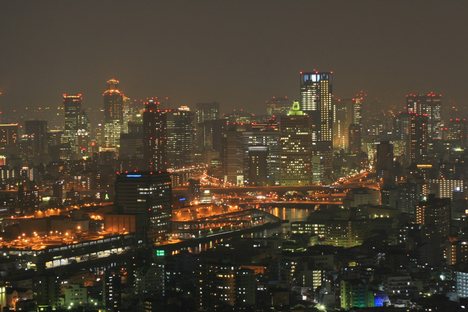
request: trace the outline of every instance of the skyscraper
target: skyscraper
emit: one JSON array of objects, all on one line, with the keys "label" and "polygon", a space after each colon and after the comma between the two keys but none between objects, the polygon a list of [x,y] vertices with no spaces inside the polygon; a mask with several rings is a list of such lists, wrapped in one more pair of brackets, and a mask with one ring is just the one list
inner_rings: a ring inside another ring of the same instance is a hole
[{"label": "skyscraper", "polygon": [[79,153],[83,150],[86,150],[89,137],[88,120],[87,116],[82,107],[82,101],[83,99],[82,94],[63,94],[64,115],[65,119],[64,136],[65,143],[70,145],[72,153]]},{"label": "skyscraper", "polygon": [[409,113],[427,116],[428,120],[427,129],[428,127],[428,135],[430,139],[441,139],[441,111],[442,107],[441,100],[442,95],[434,92],[430,92],[426,94],[408,94],[406,97],[406,104],[407,112]]},{"label": "skyscraper", "polygon": [[165,171],[167,167],[167,114],[159,108],[159,103],[157,99],[151,99],[144,105],[146,106],[143,115],[143,145],[144,161],[148,166],[150,171]]},{"label": "skyscraper", "polygon": [[149,242],[164,239],[170,228],[170,221],[172,210],[172,201],[171,180],[169,174],[165,173],[141,172],[117,174],[115,188],[115,206],[123,213],[138,214],[142,216],[137,227],[140,231],[144,231],[147,236]]},{"label": "skyscraper", "polygon": [[409,132],[407,140],[407,149],[409,161],[411,163],[416,163],[424,161],[427,157],[428,145],[428,130],[427,126],[428,122],[428,117],[424,115],[419,115],[415,113],[410,114],[409,127]]},{"label": "skyscraper", "polygon": [[110,122],[116,120],[123,122],[123,99],[124,95],[119,89],[119,81],[115,79],[111,79],[107,81],[107,89],[103,92],[104,104],[104,122]]},{"label": "skyscraper", "polygon": [[111,79],[107,81],[107,89],[103,92],[104,110],[104,147],[109,148],[118,148],[119,144],[120,134],[122,130],[124,120],[123,116],[124,104],[124,95],[119,89],[119,81],[115,79]]},{"label": "skyscraper", "polygon": [[199,124],[209,120],[215,120],[219,119],[219,107],[220,107],[219,103],[215,102],[209,102],[207,103],[197,103],[196,106],[196,120],[197,124]]},{"label": "skyscraper", "polygon": [[298,102],[294,102],[287,116],[281,116],[279,125],[280,127],[280,179],[280,185],[306,185],[310,183],[312,175],[312,169],[311,150],[312,146],[311,137],[311,127],[309,117],[301,110]]},{"label": "skyscraper", "polygon": [[193,160],[194,136],[194,119],[195,115],[186,105],[179,108],[167,111],[167,158],[170,166],[176,168],[185,166],[191,164]]},{"label": "skyscraper", "polygon": [[336,117],[334,106],[332,100],[332,72],[315,72],[300,73],[300,106],[301,110],[308,115],[311,121],[310,129],[312,144],[312,159],[314,176],[313,183],[325,183],[330,181],[332,168],[333,144],[333,125]]},{"label": "skyscraper", "polygon": [[431,238],[435,237],[446,238],[450,235],[451,213],[451,203],[450,199],[446,198],[436,198],[434,194],[430,194],[427,200],[419,203],[416,207],[416,223],[424,225],[425,229],[426,235]]},{"label": "skyscraper", "polygon": [[303,112],[311,116],[314,127],[312,134],[312,141],[324,141],[331,142],[333,138],[332,132],[334,117],[334,112],[332,100],[332,72],[300,72],[300,100],[301,109]]},{"label": "skyscraper", "polygon": [[33,158],[35,162],[39,162],[43,161],[47,154],[48,149],[47,138],[47,121],[43,120],[26,120],[25,123],[25,132],[31,145],[30,147],[31,153],[29,156]]},{"label": "skyscraper", "polygon": [[378,178],[382,179],[384,185],[389,185],[394,184],[394,179],[395,175],[394,172],[393,157],[394,159],[393,150],[393,145],[388,141],[382,141],[377,145],[376,166],[376,171]]},{"label": "skyscraper", "polygon": [[0,152],[4,154],[4,155],[14,151],[17,147],[19,138],[18,133],[19,125],[15,123],[16,124],[0,124]]},{"label": "skyscraper", "polygon": [[196,103],[196,146],[198,151],[211,151],[214,149],[215,141],[214,137],[216,129],[220,126],[220,123],[215,121],[219,120],[219,103],[215,102],[210,102],[206,103]]}]

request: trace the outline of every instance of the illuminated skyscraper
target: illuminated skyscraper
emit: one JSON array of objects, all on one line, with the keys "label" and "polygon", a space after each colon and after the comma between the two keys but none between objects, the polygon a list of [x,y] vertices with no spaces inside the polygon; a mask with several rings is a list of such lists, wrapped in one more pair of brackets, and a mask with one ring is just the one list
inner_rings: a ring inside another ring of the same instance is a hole
[{"label": "illuminated skyscraper", "polygon": [[424,225],[426,234],[429,238],[435,237],[439,237],[444,238],[448,237],[450,233],[451,215],[451,203],[450,199],[446,198],[436,198],[434,194],[430,194],[427,200],[419,203],[416,207],[415,215],[416,219],[416,223]]},{"label": "illuminated skyscraper", "polygon": [[0,152],[4,155],[14,151],[17,148],[19,139],[18,134],[19,125],[15,123],[16,124],[0,124]]},{"label": "illuminated skyscraper", "polygon": [[332,142],[333,137],[332,132],[333,126],[333,122],[335,118],[332,100],[332,72],[308,72],[304,73],[300,72],[300,103],[302,111],[310,116],[311,116],[313,124],[312,137],[313,141],[322,141]]},{"label": "illuminated skyscraper", "polygon": [[104,108],[104,147],[109,148],[118,148],[119,144],[120,134],[122,130],[124,119],[123,113],[124,109],[124,95],[119,89],[119,81],[115,79],[111,79],[107,81],[107,89],[103,92]]},{"label": "illuminated skyscraper", "polygon": [[441,95],[433,92],[430,92],[426,94],[408,94],[406,97],[406,105],[408,113],[413,114],[423,115],[428,117],[428,122],[427,127],[428,131],[428,135],[430,139],[441,139],[441,111],[442,107],[441,102]]},{"label": "illuminated skyscraper", "polygon": [[115,188],[115,206],[123,213],[139,214],[145,218],[138,218],[140,223],[137,226],[139,230],[145,232],[149,242],[164,239],[170,230],[170,221],[172,210],[172,199],[171,180],[169,174],[165,173],[139,172],[125,174],[118,174],[116,179]]},{"label": "illuminated skyscraper", "polygon": [[312,176],[312,169],[311,150],[312,146],[311,137],[311,127],[309,117],[301,110],[298,102],[294,102],[287,116],[282,116],[279,123],[280,129],[280,145],[281,149],[280,154],[280,177],[279,181],[281,185],[306,185],[310,183]]},{"label": "illuminated skyscraper", "polygon": [[63,100],[65,121],[64,132],[64,140],[71,148],[72,153],[79,154],[87,151],[89,139],[89,134],[88,119],[86,114],[82,108],[82,101],[83,99],[82,94],[63,94]]},{"label": "illuminated skyscraper", "polygon": [[179,108],[167,111],[167,157],[170,166],[174,168],[181,167],[191,164],[193,160],[194,136],[195,129],[194,124],[195,115],[186,105]]},{"label": "illuminated skyscraper", "polygon": [[330,181],[332,168],[333,146],[333,125],[336,118],[335,113],[334,104],[332,101],[332,72],[317,72],[312,72],[300,73],[300,104],[301,110],[309,116],[311,121],[310,129],[312,144],[312,171],[314,175],[312,181],[314,183],[326,183]]},{"label": "illuminated skyscraper", "polygon": [[123,99],[124,95],[119,89],[119,81],[115,79],[111,79],[107,81],[107,89],[103,92],[104,102],[104,122],[110,122],[116,120],[123,122]]},{"label": "illuminated skyscraper", "polygon": [[407,139],[407,149],[409,161],[411,163],[419,163],[425,161],[428,155],[428,117],[424,115],[420,115],[413,113],[410,114],[409,127],[409,131]]},{"label": "illuminated skyscraper", "polygon": [[352,99],[336,99],[335,107],[336,109],[336,120],[334,124],[333,135],[334,136],[333,143],[333,148],[339,150],[347,150],[349,143],[349,127],[353,121],[353,114],[354,108]]},{"label": "illuminated skyscraper", "polygon": [[388,141],[382,141],[377,145],[376,164],[376,172],[379,179],[382,179],[383,185],[393,185],[395,181],[395,177],[393,160],[394,156],[393,149],[393,145]]},{"label": "illuminated skyscraper", "polygon": [[211,151],[216,148],[214,147],[216,139],[216,133],[221,134],[218,130],[220,123],[216,121],[219,120],[219,109],[220,105],[216,102],[210,102],[208,103],[196,103],[196,147],[198,151]]},{"label": "illuminated skyscraper", "polygon": [[147,102],[143,115],[143,144],[144,160],[151,171],[165,171],[167,168],[167,116],[166,112],[160,109],[158,99],[152,99]]},{"label": "illuminated skyscraper", "polygon": [[219,103],[215,102],[209,102],[207,103],[197,103],[196,106],[196,120],[197,124],[202,123],[209,120],[215,120],[219,119],[219,107],[220,107]]},{"label": "illuminated skyscraper", "polygon": [[39,162],[43,162],[48,153],[47,134],[47,121],[43,120],[29,120],[25,122],[25,133],[28,139],[29,144],[31,153],[28,156],[32,158],[35,163]]}]

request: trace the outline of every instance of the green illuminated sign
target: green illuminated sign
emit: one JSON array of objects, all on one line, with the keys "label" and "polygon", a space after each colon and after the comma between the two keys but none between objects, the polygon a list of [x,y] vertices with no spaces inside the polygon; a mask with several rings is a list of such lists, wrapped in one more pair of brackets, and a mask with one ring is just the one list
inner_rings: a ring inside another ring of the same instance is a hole
[{"label": "green illuminated sign", "polygon": [[156,256],[159,257],[164,257],[165,255],[165,250],[156,250]]}]

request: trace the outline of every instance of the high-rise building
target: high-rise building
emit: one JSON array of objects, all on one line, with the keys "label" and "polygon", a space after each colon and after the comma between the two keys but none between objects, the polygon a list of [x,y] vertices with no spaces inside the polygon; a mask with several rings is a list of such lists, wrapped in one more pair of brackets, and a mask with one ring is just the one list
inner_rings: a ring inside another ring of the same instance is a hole
[{"label": "high-rise building", "polygon": [[306,185],[311,182],[312,174],[312,164],[311,155],[312,157],[311,146],[312,148],[310,118],[301,110],[298,102],[294,102],[287,116],[282,116],[279,123],[280,133],[280,176],[279,181],[281,185]]},{"label": "high-rise building", "polygon": [[427,125],[428,121],[428,117],[423,115],[414,114],[410,114],[409,127],[409,133],[407,139],[407,151],[410,164],[411,163],[417,163],[422,162],[427,159],[428,153],[428,130]]},{"label": "high-rise building", "polygon": [[207,103],[197,103],[196,106],[196,120],[197,124],[199,124],[209,120],[215,120],[219,119],[219,110],[220,106],[219,103],[215,102],[209,102]]},{"label": "high-rise building", "polygon": [[63,94],[64,116],[65,118],[64,135],[65,140],[72,146],[75,146],[76,142],[76,137],[78,129],[80,128],[82,108],[82,94]]},{"label": "high-rise building", "polygon": [[141,215],[143,217],[137,227],[145,234],[149,242],[157,240],[161,240],[165,238],[170,229],[170,220],[172,212],[172,201],[171,180],[169,174],[165,173],[141,172],[134,172],[132,173],[126,173],[118,174],[115,183],[115,206],[123,213],[128,213]]},{"label": "high-rise building", "polygon": [[32,154],[28,156],[33,158],[35,162],[39,162],[44,161],[44,157],[46,157],[48,151],[47,132],[47,121],[43,120],[26,120],[25,123],[25,134],[28,138],[28,142],[32,145],[30,146],[30,150]]},{"label": "high-rise building", "polygon": [[165,171],[168,165],[167,158],[167,114],[158,106],[160,105],[157,99],[151,99],[145,104],[146,106],[143,115],[143,147],[144,161],[148,166],[150,171]]},{"label": "high-rise building", "polygon": [[311,116],[313,124],[312,141],[324,141],[331,142],[333,138],[332,132],[334,119],[335,119],[332,98],[332,72],[300,72],[300,94],[301,96],[300,107],[303,112]]},{"label": "high-rise building", "polygon": [[[220,105],[216,102],[210,102],[208,103],[197,103],[195,112],[196,116],[196,146],[197,150],[202,152],[209,151],[214,151],[221,152],[221,146],[216,146],[216,134],[220,134],[222,123],[219,119],[219,109]],[[220,135],[218,138],[221,139]]]},{"label": "high-rise building", "polygon": [[106,148],[118,148],[119,144],[120,134],[122,130],[124,120],[123,116],[124,106],[124,95],[119,89],[119,81],[115,79],[111,79],[107,81],[107,89],[103,92],[104,110],[104,144]]},{"label": "high-rise building", "polygon": [[[247,131],[243,132],[244,158],[246,183],[250,184],[265,183],[271,185],[275,185],[279,184],[280,163],[280,150],[279,140],[280,134],[278,126],[276,123],[269,123],[263,124],[257,123],[251,125]],[[266,156],[266,176],[268,180],[264,181],[264,177],[256,177],[252,175],[259,169],[259,173],[265,172],[261,168],[263,165],[263,160],[261,160],[263,156]],[[255,167],[260,164],[260,167]]]},{"label": "high-rise building", "polygon": [[268,146],[251,146],[247,148],[248,159],[247,166],[246,182],[250,185],[266,185],[268,182]]},{"label": "high-rise building", "polygon": [[186,105],[179,108],[167,111],[167,158],[170,166],[174,168],[182,167],[190,164],[193,162],[194,136],[195,129],[194,124],[194,114]]},{"label": "high-rise building", "polygon": [[223,146],[221,155],[223,170],[223,178],[225,183],[233,185],[244,185],[244,156],[243,133],[247,130],[247,126],[235,123],[231,123],[227,125],[223,135]]},{"label": "high-rise building", "polygon": [[64,115],[65,119],[64,133],[63,137],[64,143],[69,145],[73,154],[82,155],[88,154],[87,152],[89,141],[89,121],[86,113],[82,108],[82,101],[83,99],[82,94],[63,94]]},{"label": "high-rise building", "polygon": [[426,200],[419,203],[416,207],[415,213],[416,223],[419,224],[424,225],[426,235],[431,238],[435,237],[446,238],[450,235],[451,213],[451,201],[447,198],[436,198],[434,194],[430,194]]},{"label": "high-rise building", "polygon": [[430,92],[426,94],[408,94],[406,97],[406,104],[407,112],[411,114],[415,114],[427,116],[428,120],[428,135],[430,139],[441,139],[441,108],[442,110],[441,99],[442,95],[434,92]]},{"label": "high-rise building", "polygon": [[467,122],[465,118],[450,118],[443,130],[443,139],[449,141],[453,144],[458,144],[458,147],[465,147],[467,142]]},{"label": "high-rise building", "polygon": [[388,185],[394,184],[394,176],[395,178],[393,160],[394,156],[393,151],[393,145],[388,141],[381,141],[377,146],[376,165],[375,163],[376,169],[377,177],[382,179],[383,184]]},{"label": "high-rise building", "polygon": [[17,148],[18,144],[19,136],[18,132],[19,126],[16,122],[12,124],[0,124],[0,152],[3,153],[7,154],[11,152]]},{"label": "high-rise building", "polygon": [[351,123],[353,124],[349,125],[348,131],[349,145],[349,152],[356,155],[360,153],[361,153],[362,138],[361,133],[361,127],[357,124]]},{"label": "high-rise building", "polygon": [[353,121],[353,116],[354,108],[352,99],[335,99],[336,119],[334,124],[333,135],[333,145],[334,149],[341,150],[348,150],[349,140],[349,127]]},{"label": "high-rise building", "polygon": [[286,96],[273,96],[270,100],[266,101],[266,108],[267,116],[271,117],[275,116],[286,115],[290,107],[290,101],[288,97]]},{"label": "high-rise building", "polygon": [[107,81],[107,89],[103,92],[104,104],[104,122],[110,122],[115,120],[119,120],[123,124],[123,99],[124,95],[119,89],[119,81],[115,79],[111,79]]},{"label": "high-rise building", "polygon": [[312,147],[313,160],[312,158],[314,177],[312,182],[317,183],[324,183],[329,182],[331,178],[333,150],[333,125],[336,118],[335,113],[334,104],[332,100],[332,72],[300,72],[300,109],[309,116],[311,121],[310,130],[312,143]]}]

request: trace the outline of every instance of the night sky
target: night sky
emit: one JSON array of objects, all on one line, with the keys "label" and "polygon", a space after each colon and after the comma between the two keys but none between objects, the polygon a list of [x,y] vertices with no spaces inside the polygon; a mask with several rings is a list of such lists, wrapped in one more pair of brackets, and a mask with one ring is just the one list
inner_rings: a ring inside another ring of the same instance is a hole
[{"label": "night sky", "polygon": [[257,113],[264,112],[264,102],[273,95],[286,95],[298,98],[298,71],[315,69],[335,72],[334,94],[347,98],[362,89],[386,105],[403,104],[406,92],[435,90],[444,94],[446,102],[466,105],[468,62],[468,1],[403,0],[399,1],[357,0],[329,1],[306,0],[186,1],[111,1],[107,0],[47,1],[0,0],[0,88],[5,94],[0,100],[5,107],[60,105],[62,92],[84,92],[86,107],[102,108],[101,94],[108,78],[115,77],[121,81],[121,89],[133,99],[151,96],[170,96],[173,105],[191,105],[200,101],[220,101],[224,111],[242,107]]}]

